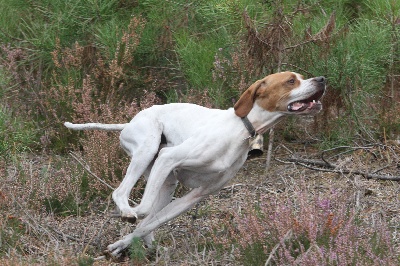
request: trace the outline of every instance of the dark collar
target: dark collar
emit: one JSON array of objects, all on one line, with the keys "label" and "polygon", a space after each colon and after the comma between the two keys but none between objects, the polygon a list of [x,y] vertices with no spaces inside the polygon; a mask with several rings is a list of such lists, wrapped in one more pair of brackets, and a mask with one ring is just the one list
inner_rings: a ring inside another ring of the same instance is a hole
[{"label": "dark collar", "polygon": [[241,119],[244,125],[250,134],[250,137],[253,138],[257,135],[256,131],[251,123],[246,116],[244,117],[241,118]]}]

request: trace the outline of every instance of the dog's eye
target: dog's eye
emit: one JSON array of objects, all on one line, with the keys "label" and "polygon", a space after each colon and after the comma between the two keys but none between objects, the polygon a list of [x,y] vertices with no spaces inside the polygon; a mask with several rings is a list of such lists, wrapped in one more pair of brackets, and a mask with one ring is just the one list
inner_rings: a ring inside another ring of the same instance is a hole
[{"label": "dog's eye", "polygon": [[291,79],[287,82],[290,84],[294,84],[295,82],[295,80],[293,79]]}]

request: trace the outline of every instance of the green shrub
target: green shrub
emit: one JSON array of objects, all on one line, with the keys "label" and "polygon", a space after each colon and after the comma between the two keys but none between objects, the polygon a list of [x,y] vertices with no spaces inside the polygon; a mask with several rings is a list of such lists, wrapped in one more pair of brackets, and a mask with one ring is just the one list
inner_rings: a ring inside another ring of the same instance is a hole
[{"label": "green shrub", "polygon": [[[358,135],[371,140],[379,136],[383,132],[378,132],[380,122],[379,117],[380,103],[377,99],[382,92],[386,81],[386,75],[390,54],[390,32],[388,26],[376,21],[370,20],[362,20],[350,27],[349,32],[344,38],[338,41],[327,61],[328,78],[331,90],[339,90],[345,107],[347,111],[346,119],[349,123],[343,123],[341,133],[345,132],[349,135]],[[367,37],[374,36],[374,38]]]},{"label": "green shrub", "polygon": [[136,238],[133,238],[131,244],[129,248],[130,258],[133,262],[135,264],[141,264],[145,262],[146,260],[146,250],[143,245],[141,238]]},{"label": "green shrub", "polygon": [[[312,76],[325,75],[328,79],[328,90],[324,99],[324,111],[316,117],[316,125],[325,141],[331,139],[332,146],[345,142],[350,142],[356,140],[363,140],[372,141],[377,138],[382,138],[384,133],[381,129],[388,119],[382,119],[386,108],[393,103],[393,99],[382,105],[382,101],[387,93],[388,82],[392,77],[390,71],[394,71],[393,62],[396,52],[393,48],[400,40],[394,36],[392,22],[374,16],[368,8],[369,1],[363,2],[359,8],[363,11],[350,21],[346,20],[352,6],[346,0],[342,3],[339,1],[324,12],[331,11],[336,5],[336,16],[331,30],[325,40],[309,41],[324,25],[321,21],[327,21],[328,17],[320,12],[315,11],[319,18],[306,22],[306,15],[295,21],[294,27],[296,36],[306,39],[298,46],[294,45],[292,52],[288,52],[290,64],[306,69]],[[301,23],[306,23],[307,31],[304,35],[304,28]],[[340,131],[334,132],[338,124],[341,124]],[[394,128],[384,126],[387,131]],[[332,135],[338,136],[332,139]]]},{"label": "green shrub", "polygon": [[89,266],[93,265],[95,261],[92,257],[86,256],[80,256],[79,258],[78,256],[77,262],[78,266]]},{"label": "green shrub", "polygon": [[[396,108],[392,108],[398,96],[395,92],[395,75],[399,70],[398,57],[399,33],[395,23],[400,11],[400,4],[392,0],[378,1],[327,0],[321,1],[272,1],[256,2],[247,0],[233,1],[197,1],[189,4],[186,0],[167,1],[157,0],[133,1],[84,1],[80,0],[66,1],[41,1],[1,0],[2,14],[0,21],[2,39],[11,46],[3,46],[3,65],[11,78],[2,77],[1,85],[9,88],[19,84],[18,93],[10,98],[30,99],[25,111],[40,110],[34,118],[45,123],[49,121],[62,122],[52,119],[53,106],[59,106],[57,116],[68,119],[76,115],[68,104],[75,100],[67,96],[62,102],[55,98],[50,108],[39,101],[43,95],[49,96],[57,86],[69,87],[71,94],[79,94],[87,75],[98,74],[95,78],[95,90],[104,92],[92,95],[94,99],[107,96],[110,85],[128,100],[139,100],[143,95],[144,89],[155,92],[167,102],[180,101],[195,90],[201,95],[206,90],[212,106],[224,108],[232,106],[232,99],[236,99],[242,90],[256,79],[278,69],[293,70],[309,75],[324,75],[328,76],[330,93],[326,95],[324,112],[320,116],[324,121],[318,127],[325,127],[325,133],[333,129],[327,122],[345,114],[350,121],[345,128],[346,134],[370,139],[383,136],[382,130],[397,133],[397,127],[389,125]],[[133,15],[134,19],[141,17],[146,21],[143,27],[136,32],[140,37],[140,41],[127,48],[121,41]],[[61,149],[76,138],[57,129],[54,148]],[[318,40],[309,39],[324,27],[333,11],[335,15],[331,30],[325,37]],[[69,56],[79,46],[81,50],[78,66],[69,65]],[[113,76],[108,75],[118,68],[111,68],[115,59],[117,63],[116,67],[122,67],[122,75]],[[387,90],[392,98],[383,104],[375,99],[384,96]],[[6,61],[9,54],[18,52],[19,56],[11,61]],[[248,41],[249,31],[255,31],[252,41]],[[284,47],[280,50],[275,48],[277,40]],[[120,61],[128,57],[130,61],[122,66]],[[252,51],[262,51],[257,56],[251,55]],[[244,10],[250,19],[242,19]],[[17,67],[7,70],[10,62]],[[115,97],[113,101],[119,102],[121,97]],[[390,89],[387,82],[393,82]]]},{"label": "green shrub", "polygon": [[15,154],[25,152],[35,145],[35,136],[36,138],[35,130],[33,127],[33,123],[29,121],[25,121],[24,119],[14,116],[10,109],[0,106],[0,156],[4,159],[8,160],[12,158]]}]

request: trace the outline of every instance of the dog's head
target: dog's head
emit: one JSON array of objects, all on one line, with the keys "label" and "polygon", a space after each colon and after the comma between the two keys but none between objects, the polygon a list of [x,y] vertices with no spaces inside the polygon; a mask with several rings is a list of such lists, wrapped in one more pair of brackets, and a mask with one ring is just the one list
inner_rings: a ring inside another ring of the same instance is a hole
[{"label": "dog's head", "polygon": [[246,117],[255,104],[270,112],[279,112],[288,115],[312,115],[317,113],[322,109],[322,105],[320,101],[325,91],[326,81],[325,77],[317,77],[304,80],[302,75],[292,72],[282,72],[270,75],[269,75],[262,79],[257,81],[248,88],[242,95],[235,105],[234,109],[237,116],[242,117]]}]

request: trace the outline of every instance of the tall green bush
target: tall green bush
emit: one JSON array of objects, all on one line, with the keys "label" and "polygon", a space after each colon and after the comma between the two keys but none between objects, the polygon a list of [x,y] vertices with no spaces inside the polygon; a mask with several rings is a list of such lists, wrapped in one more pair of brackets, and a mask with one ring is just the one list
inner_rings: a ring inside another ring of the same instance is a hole
[{"label": "tall green bush", "polygon": [[[331,117],[329,123],[336,124],[335,119],[347,121],[340,126],[342,133],[349,132],[348,134],[338,134],[343,136],[358,135],[371,141],[375,138],[379,136],[378,127],[379,122],[380,103],[379,99],[383,92],[385,85],[390,55],[390,30],[388,26],[377,21],[364,19],[357,22],[350,26],[345,34],[336,40],[335,46],[317,53],[313,59],[314,65],[310,67],[310,71],[327,75],[329,83],[329,89],[334,91],[334,93],[340,97],[341,106],[330,106],[336,109],[336,117]],[[335,126],[328,127],[329,131],[334,130]],[[346,140],[349,142],[354,138],[350,138]],[[318,60],[317,56],[320,56],[322,60]],[[333,134],[327,132],[328,136]]]},{"label": "tall green bush", "polygon": [[[43,110],[39,95],[48,95],[55,86],[65,86],[74,82],[74,91],[79,91],[87,74],[91,75],[94,69],[105,69],[112,65],[112,60],[125,53],[119,43],[132,17],[141,17],[145,21],[139,44],[126,55],[133,60],[123,68],[123,73],[114,85],[123,84],[119,93],[129,100],[141,100],[144,90],[156,92],[165,102],[180,101],[194,92],[208,97],[213,106],[224,108],[230,107],[244,89],[255,80],[276,70],[294,70],[306,76],[327,75],[329,83],[328,92],[325,98],[325,110],[319,117],[316,126],[326,139],[333,139],[331,131],[338,124],[348,125],[344,139],[356,134],[361,137],[370,139],[382,136],[382,130],[399,132],[396,126],[391,126],[390,118],[396,113],[396,75],[399,71],[399,31],[396,20],[400,15],[400,4],[394,0],[374,1],[369,0],[357,1],[352,0],[294,1],[284,0],[264,1],[236,0],[188,2],[184,0],[167,1],[159,0],[131,1],[79,0],[64,1],[56,0],[22,1],[18,0],[0,0],[0,37],[3,43],[1,64],[8,77],[1,82],[2,94],[10,87],[18,86],[18,93],[6,94],[7,100],[17,104],[15,98],[30,99],[25,110]],[[81,57],[82,66],[67,68],[61,60],[62,67],[55,65],[54,51],[71,52],[78,46],[85,50]],[[41,111],[34,117],[46,125],[50,119]],[[107,90],[104,80],[100,78],[97,90]],[[330,14],[334,15],[334,24],[328,24]],[[323,32],[326,25],[332,27],[329,32]],[[313,40],[320,32],[328,34]],[[9,54],[16,55],[10,62]]]}]

